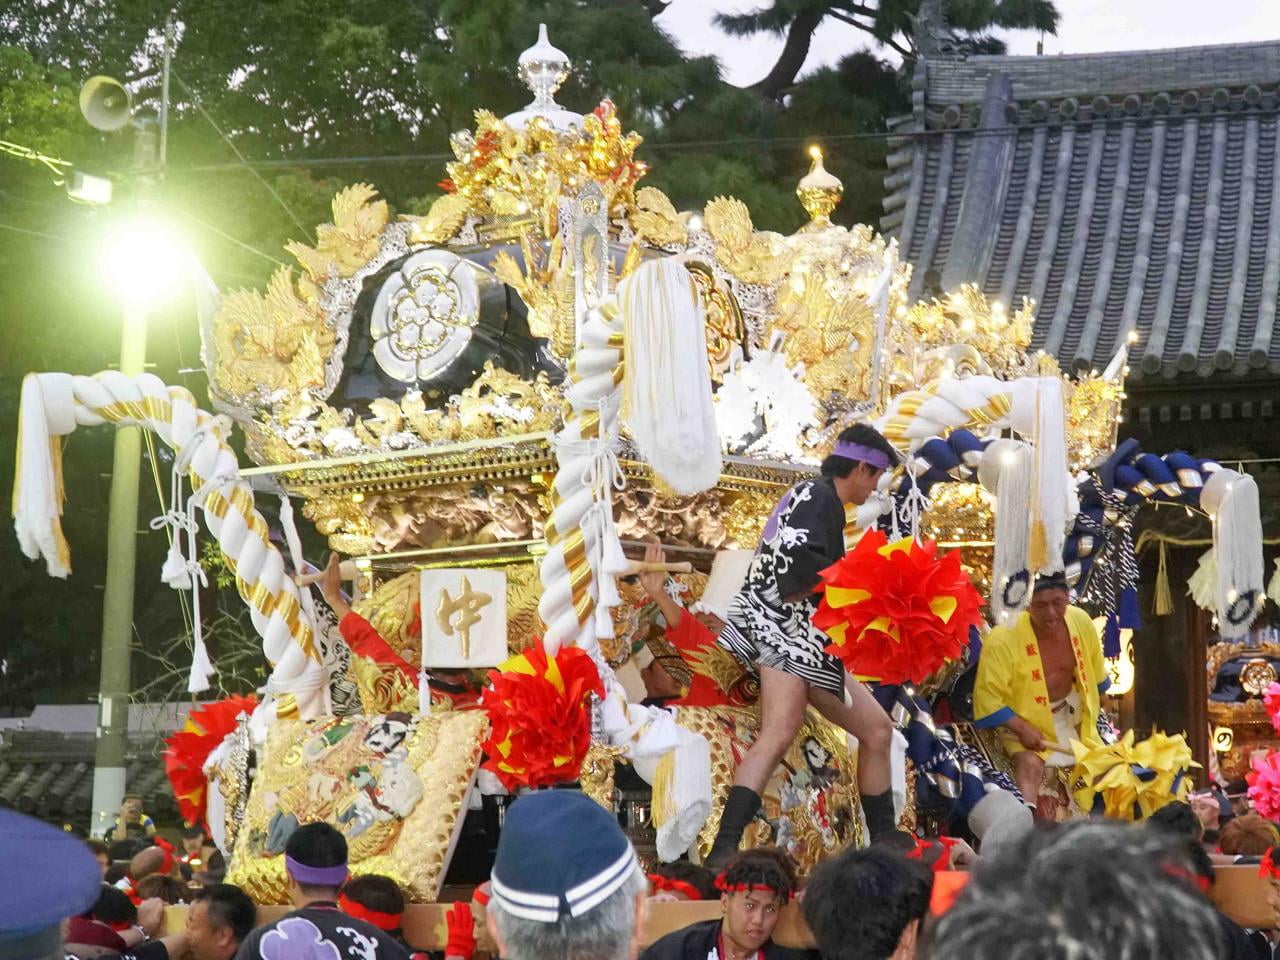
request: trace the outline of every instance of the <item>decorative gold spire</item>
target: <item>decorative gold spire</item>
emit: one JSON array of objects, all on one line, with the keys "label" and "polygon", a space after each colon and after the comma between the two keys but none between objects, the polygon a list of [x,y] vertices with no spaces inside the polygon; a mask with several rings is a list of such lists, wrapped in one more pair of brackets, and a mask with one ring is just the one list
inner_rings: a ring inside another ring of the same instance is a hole
[{"label": "decorative gold spire", "polygon": [[816,145],[812,145],[809,150],[812,160],[810,170],[799,182],[796,193],[802,205],[811,218],[804,230],[822,229],[831,226],[830,215],[840,202],[843,194],[843,185],[841,181],[824,168],[822,150]]}]

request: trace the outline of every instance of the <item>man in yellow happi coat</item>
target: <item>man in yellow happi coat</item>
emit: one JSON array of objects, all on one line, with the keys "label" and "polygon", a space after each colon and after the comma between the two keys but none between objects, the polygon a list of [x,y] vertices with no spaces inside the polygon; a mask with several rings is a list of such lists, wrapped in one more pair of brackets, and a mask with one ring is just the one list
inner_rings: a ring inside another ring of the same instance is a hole
[{"label": "man in yellow happi coat", "polygon": [[1038,578],[1029,607],[1011,624],[994,627],[986,637],[980,656],[974,695],[975,726],[986,728],[1002,727],[1002,740],[1014,764],[1014,779],[1026,802],[1036,805],[1046,766],[1070,767],[1075,758],[1052,749],[1054,744],[1069,748],[1072,738],[1090,746],[1102,742],[1097,729],[1101,695],[1110,684],[1097,631],[1085,610],[1069,605],[1069,588],[1063,575]]}]

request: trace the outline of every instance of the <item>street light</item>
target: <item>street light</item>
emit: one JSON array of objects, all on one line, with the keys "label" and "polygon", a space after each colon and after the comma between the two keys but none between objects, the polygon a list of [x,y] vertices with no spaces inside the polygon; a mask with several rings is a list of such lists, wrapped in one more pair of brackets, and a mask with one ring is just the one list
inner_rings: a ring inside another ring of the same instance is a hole
[{"label": "street light", "polygon": [[104,235],[100,263],[104,279],[123,304],[146,308],[160,303],[177,291],[190,260],[181,236],[165,221],[149,216],[140,216],[116,222]]},{"label": "street light", "polygon": [[[130,651],[133,623],[139,482],[142,437],[140,427],[119,427],[115,432],[109,504],[106,583],[104,589],[98,721],[92,807],[97,819],[92,831],[101,836],[118,808],[126,790],[125,760],[128,738],[128,715],[131,690]],[[192,258],[176,231],[159,219],[141,216],[117,221],[104,235],[99,259],[104,282],[114,290],[123,308],[119,372],[130,379],[144,373],[148,310],[176,292],[190,274]]]}]

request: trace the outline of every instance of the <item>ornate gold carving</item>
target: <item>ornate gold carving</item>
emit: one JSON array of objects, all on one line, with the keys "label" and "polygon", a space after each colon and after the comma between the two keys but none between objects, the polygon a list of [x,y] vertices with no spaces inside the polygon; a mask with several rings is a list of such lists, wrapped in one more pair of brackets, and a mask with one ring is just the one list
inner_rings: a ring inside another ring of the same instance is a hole
[{"label": "ornate gold carving", "polygon": [[612,812],[615,808],[615,765],[618,759],[625,755],[626,749],[622,747],[614,747],[599,743],[592,743],[585,757],[580,770],[579,779],[582,792],[605,809]]},{"label": "ornate gold carving", "polygon": [[[363,828],[357,800],[370,777],[385,792],[388,754],[366,746],[365,736],[382,717],[330,718],[308,725],[296,720],[278,720],[269,731],[228,877],[259,903],[287,903],[283,856],[268,852],[268,843],[282,828],[280,816],[291,812],[301,823],[322,820],[333,823],[348,834],[352,874],[377,873],[394,877],[406,890],[410,899],[421,902],[437,900],[456,823],[474,778],[488,724],[482,711],[445,712],[417,719],[403,745],[403,763],[396,757],[397,772],[407,768],[420,783],[421,796],[401,819],[376,817]],[[336,725],[353,724],[345,736]]]},{"label": "ornate gold carving", "polygon": [[688,240],[687,228],[669,198],[661,191],[653,187],[645,187],[636,192],[636,210],[631,217],[631,223],[637,237],[646,243],[656,247],[670,248],[683,246]]},{"label": "ornate gold carving", "polygon": [[331,549],[343,554],[356,555],[368,553],[374,545],[371,524],[359,505],[346,496],[323,496],[306,499],[302,508],[303,515],[314,522],[318,532],[327,538]]},{"label": "ornate gold carving", "polygon": [[728,535],[721,511],[720,496],[715,489],[689,497],[655,495],[654,490],[633,484],[614,495],[617,529],[622,540],[642,539],[649,533],[656,535],[665,543],[719,549],[727,543]]},{"label": "ornate gold carving", "polygon": [[520,243],[524,270],[507,251],[500,251],[494,258],[492,269],[500,280],[515,290],[527,307],[529,329],[533,336],[552,339],[554,352],[562,358],[567,358],[573,349],[572,326],[566,340],[564,324],[557,321],[566,316],[572,318],[574,295],[571,260],[557,231],[548,248],[530,241],[529,232],[520,233]]},{"label": "ornate gold carving", "polygon": [[435,614],[437,624],[445,636],[453,636],[456,629],[460,644],[462,659],[468,659],[470,655],[471,628],[479,624],[482,618],[480,611],[493,601],[489,594],[473,590],[467,576],[462,576],[458,596],[452,598],[446,588],[441,590]]},{"label": "ornate gold carving", "polygon": [[780,280],[790,267],[790,252],[780,234],[755,231],[749,210],[745,203],[735,198],[721,196],[709,201],[704,210],[704,226],[715,242],[715,255],[721,265],[740,280],[750,283],[772,284]]},{"label": "ornate gold carving", "polygon": [[543,514],[537,497],[540,487],[528,481],[516,480],[490,483],[478,488],[474,482],[435,487],[428,492],[416,494],[392,493],[367,496],[364,505],[370,518],[372,540],[377,550],[387,551],[534,539],[542,534]]},{"label": "ornate gold carving", "polygon": [[315,285],[305,278],[296,281],[292,270],[283,266],[271,277],[265,294],[241,289],[225,296],[213,323],[213,386],[221,394],[239,400],[255,394],[268,394],[283,390],[293,393],[324,386],[324,362],[334,346],[334,335],[318,303]]},{"label": "ornate gold carving", "polygon": [[508,647],[512,654],[521,652],[543,633],[544,626],[538,613],[538,606],[542,587],[537,565],[532,563],[514,564],[505,567],[507,578],[507,613]]},{"label": "ornate gold carving", "polygon": [[804,380],[819,403],[828,404],[833,393],[861,399],[869,396],[872,353],[877,318],[865,293],[842,281],[840,260],[815,259],[809,261],[805,272],[793,272],[788,283],[780,287],[773,330],[784,333],[783,351],[791,364],[804,363]]},{"label": "ornate gold carving", "polygon": [[443,244],[454,237],[466,219],[468,204],[466,198],[458,194],[445,194],[435,200],[425,217],[405,217],[411,224],[407,238],[410,245],[434,245]]},{"label": "ornate gold carving", "polygon": [[914,383],[926,383],[953,371],[992,374],[1002,379],[1013,379],[1027,374],[1044,375],[1057,372],[1057,364],[1048,358],[1052,371],[1028,352],[1035,310],[1027,300],[1012,315],[999,301],[989,301],[977,286],[965,284],[943,298],[917,302],[906,310],[899,326],[901,332],[915,341],[918,360],[914,369],[903,373],[914,377]]},{"label": "ornate gold carving", "polygon": [[1115,448],[1118,432],[1119,417],[1123,396],[1123,383],[1103,379],[1099,376],[1091,374],[1081,378],[1074,383],[1064,385],[1069,396],[1066,422],[1068,451],[1072,468],[1077,470],[1089,468]]},{"label": "ornate gold carving", "polygon": [[[350,663],[349,673],[358,690],[363,711],[367,713],[385,713],[396,712],[417,713],[420,705],[418,683],[395,666],[385,666],[353,652]],[[418,663],[416,659],[409,663]]]},{"label": "ornate gold carving", "polygon": [[558,426],[564,405],[563,396],[542,373],[530,382],[487,361],[483,371],[472,384],[448,399],[442,406],[428,408],[427,399],[419,390],[408,390],[398,401],[379,397],[370,402],[368,415],[360,417],[311,399],[305,392],[274,409],[268,418],[247,427],[250,454],[258,460],[273,463],[291,463],[315,458],[346,457],[359,452],[397,451],[418,445],[453,443],[530,433],[550,432]]},{"label": "ornate gold carving", "polygon": [[393,578],[376,586],[373,591],[353,604],[353,610],[366,619],[395,652],[409,663],[421,663],[421,629],[413,629],[417,624],[417,608],[419,601],[419,573],[414,571]]},{"label": "ornate gold carving", "polygon": [[713,380],[718,382],[729,367],[747,339],[745,323],[737,299],[727,285],[717,281],[711,268],[699,261],[688,261],[685,265],[693,277],[697,287],[705,318],[705,334],[708,359]]},{"label": "ornate gold carving", "polygon": [[742,549],[754,549],[760,539],[764,525],[779,498],[775,493],[743,492],[727,498],[721,517],[727,536],[726,547],[733,546]]},{"label": "ornate gold carving", "polygon": [[642,138],[633,132],[624,135],[613,104],[608,99],[583,119],[581,132],[559,133],[540,117],[531,118],[522,130],[515,130],[488,110],[477,110],[475,131],[455,134],[450,141],[456,160],[447,164],[448,178],[443,182],[446,189],[466,200],[468,211],[473,215],[545,225],[553,219],[554,205],[564,187],[571,190],[590,179],[610,186],[610,209],[621,215],[634,205],[634,186],[648,168],[633,158]]},{"label": "ornate gold carving", "polygon": [[332,203],[333,222],[316,227],[317,242],[314,248],[294,240],[284,248],[294,256],[314,281],[321,281],[332,275],[343,277],[352,276],[378,253],[382,234],[389,220],[389,208],[385,200],[375,201],[377,190],[369,184],[357,183],[339,191]]}]

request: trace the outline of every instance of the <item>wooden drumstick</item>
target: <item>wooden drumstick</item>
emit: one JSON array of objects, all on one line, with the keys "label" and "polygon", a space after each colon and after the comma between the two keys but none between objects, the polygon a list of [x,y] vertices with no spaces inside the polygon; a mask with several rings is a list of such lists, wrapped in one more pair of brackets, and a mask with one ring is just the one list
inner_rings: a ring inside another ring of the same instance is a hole
[{"label": "wooden drumstick", "polygon": [[649,562],[632,560],[629,565],[626,575],[632,575],[647,572],[691,573],[693,568],[691,562]]},{"label": "wooden drumstick", "polygon": [[[356,580],[359,574],[356,564],[354,560],[346,560],[339,563],[340,578],[346,581]],[[320,582],[324,576],[324,569],[313,573],[302,574],[295,577],[295,583],[300,586],[307,586]]]}]

